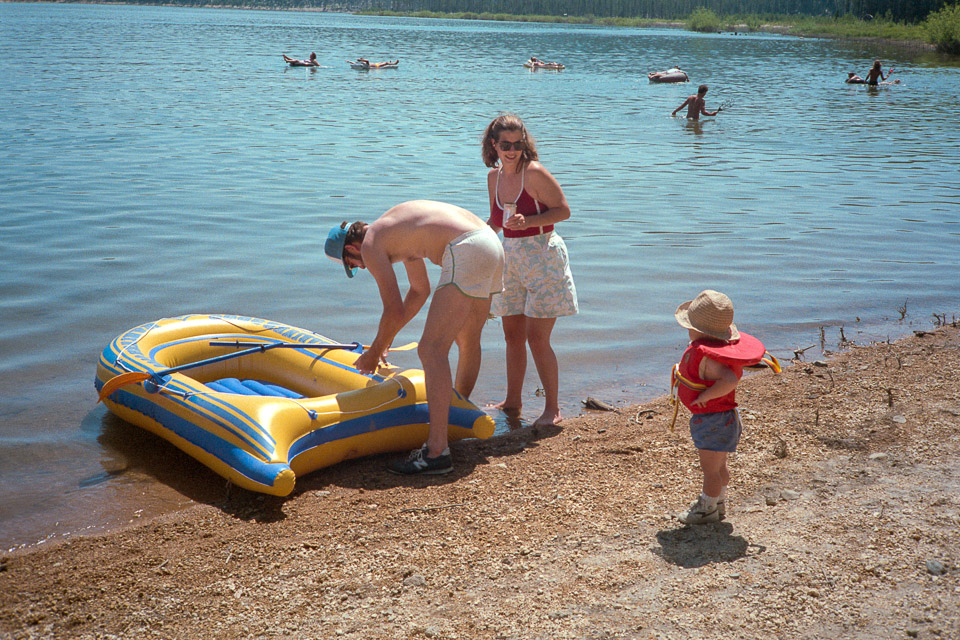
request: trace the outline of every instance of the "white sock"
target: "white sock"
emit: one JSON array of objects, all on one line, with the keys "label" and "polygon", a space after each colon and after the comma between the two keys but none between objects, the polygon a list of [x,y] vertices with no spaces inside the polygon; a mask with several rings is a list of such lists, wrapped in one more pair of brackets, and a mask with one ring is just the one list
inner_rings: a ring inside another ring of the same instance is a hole
[{"label": "white sock", "polygon": [[718,497],[718,501],[725,501],[725,500],[727,496],[727,487],[725,486],[721,488],[721,491]]},{"label": "white sock", "polygon": [[706,508],[709,511],[716,509],[717,503],[720,497],[711,497],[705,494],[706,493],[701,493],[700,500],[701,502]]}]

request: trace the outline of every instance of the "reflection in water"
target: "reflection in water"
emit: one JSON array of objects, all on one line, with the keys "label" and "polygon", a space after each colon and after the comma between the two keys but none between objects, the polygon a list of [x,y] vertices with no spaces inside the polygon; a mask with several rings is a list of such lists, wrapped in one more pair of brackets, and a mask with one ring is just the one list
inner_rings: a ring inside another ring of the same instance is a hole
[{"label": "reflection in water", "polygon": [[495,422],[495,435],[521,429],[530,425],[523,420],[519,409],[496,409],[492,412]]},{"label": "reflection in water", "polygon": [[702,135],[703,131],[703,123],[699,120],[688,119],[684,118],[684,123],[686,131],[690,132],[696,135]]},{"label": "reflection in water", "polygon": [[108,463],[103,472],[109,475],[129,474],[133,478],[149,477],[167,486],[197,502],[211,503],[223,499],[227,481],[162,438],[142,428],[130,424],[108,412],[102,419],[102,432],[97,439],[105,453],[101,461]]}]

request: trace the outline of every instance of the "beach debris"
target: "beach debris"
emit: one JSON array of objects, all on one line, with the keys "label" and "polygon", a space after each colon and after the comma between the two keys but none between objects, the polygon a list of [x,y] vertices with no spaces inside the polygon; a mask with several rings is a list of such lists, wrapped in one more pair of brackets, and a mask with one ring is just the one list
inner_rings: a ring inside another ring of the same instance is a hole
[{"label": "beach debris", "polygon": [[424,586],[427,584],[425,578],[418,574],[413,574],[403,579],[403,584],[406,586]]},{"label": "beach debris", "polygon": [[783,459],[789,456],[787,442],[783,439],[779,437],[778,441],[774,447],[773,452],[774,456],[779,459]]},{"label": "beach debris", "polygon": [[604,401],[595,398],[589,395],[585,400],[581,400],[584,408],[602,411],[616,411],[616,408],[612,405]]},{"label": "beach debris", "polygon": [[816,345],[811,345],[804,348],[793,349],[794,356],[794,360],[799,360],[803,358],[806,351],[814,347]]},{"label": "beach debris", "polygon": [[774,506],[778,503],[781,496],[781,490],[777,487],[768,485],[761,488],[760,492],[764,499],[764,503],[768,506]]},{"label": "beach debris", "polygon": [[946,573],[947,569],[946,565],[939,560],[935,559],[929,559],[925,562],[927,571],[932,575],[941,575]]},{"label": "beach debris", "polygon": [[939,314],[933,313],[934,323],[935,327],[941,327],[949,325],[955,328],[958,326],[958,321],[955,315],[952,317],[952,321],[947,321],[947,313]]},{"label": "beach debris", "polygon": [[642,417],[648,419],[652,419],[656,415],[656,411],[652,409],[642,409],[637,412],[632,421],[639,424]]},{"label": "beach debris", "polygon": [[449,504],[425,507],[414,507],[401,509],[399,513],[416,512],[426,512],[449,508],[456,507],[465,506],[467,503],[451,503]]}]

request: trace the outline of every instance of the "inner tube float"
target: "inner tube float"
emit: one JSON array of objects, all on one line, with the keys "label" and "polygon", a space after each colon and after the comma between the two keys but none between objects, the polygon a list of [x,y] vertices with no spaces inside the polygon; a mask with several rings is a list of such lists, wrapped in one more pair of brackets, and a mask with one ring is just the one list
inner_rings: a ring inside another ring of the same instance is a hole
[{"label": "inner tube float", "polygon": [[350,64],[351,68],[360,70],[377,69],[394,69],[398,68],[399,60],[393,61],[388,61],[377,63],[369,63],[357,61],[351,61],[347,60],[348,64]]},{"label": "inner tube float", "polygon": [[565,65],[560,63],[552,62],[547,63],[539,62],[534,62],[529,60],[524,63],[524,67],[532,69],[557,70],[561,70],[565,69]]},{"label": "inner tube float", "polygon": [[669,83],[688,82],[689,80],[687,73],[680,69],[675,67],[665,71],[653,72],[648,73],[648,78],[651,82],[660,83]]}]

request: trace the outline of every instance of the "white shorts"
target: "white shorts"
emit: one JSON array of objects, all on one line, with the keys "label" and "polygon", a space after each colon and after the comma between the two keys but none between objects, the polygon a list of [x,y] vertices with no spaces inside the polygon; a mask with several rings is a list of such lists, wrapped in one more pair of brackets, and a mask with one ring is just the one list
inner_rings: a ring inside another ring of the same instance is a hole
[{"label": "white shorts", "polygon": [[436,288],[452,284],[465,295],[471,298],[488,298],[503,291],[503,276],[504,254],[503,248],[497,235],[488,225],[480,229],[464,233],[448,244],[443,253],[441,261],[441,274]]},{"label": "white shorts", "polygon": [[506,259],[504,274],[505,292],[493,300],[492,313],[497,316],[523,315],[534,318],[554,318],[578,314],[578,301],[564,241],[555,231],[534,236],[518,238],[505,238],[503,242]]}]

